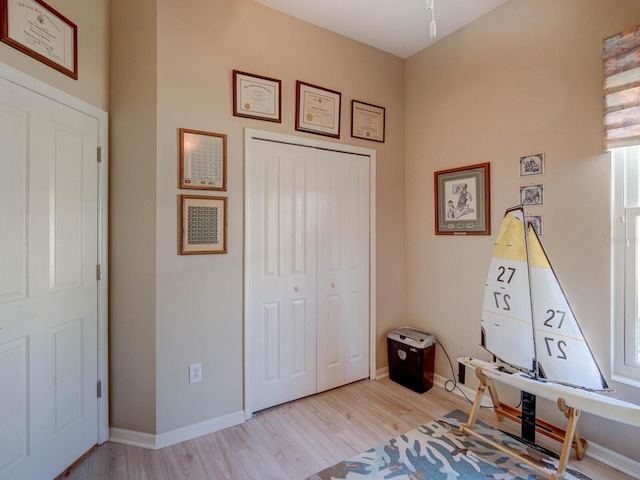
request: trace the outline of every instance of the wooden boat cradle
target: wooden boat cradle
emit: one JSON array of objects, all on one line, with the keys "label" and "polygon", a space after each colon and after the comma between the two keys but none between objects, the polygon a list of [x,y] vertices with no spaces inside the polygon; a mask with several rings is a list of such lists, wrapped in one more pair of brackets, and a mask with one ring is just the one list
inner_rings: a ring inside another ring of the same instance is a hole
[{"label": "wooden boat cradle", "polygon": [[557,471],[552,472],[511,450],[481,435],[473,430],[485,391],[488,389],[497,419],[501,421],[506,418],[518,423],[522,423],[522,415],[520,410],[500,402],[495,385],[492,379],[483,374],[481,367],[476,367],[475,372],[480,382],[467,423],[459,427],[461,431],[476,437],[489,444],[500,451],[528,465],[552,480],[563,480],[572,447],[574,449],[578,460],[582,460],[589,442],[580,436],[577,424],[580,414],[580,410],[567,406],[562,398],[557,399],[558,408],[563,412],[568,421],[566,430],[536,418],[536,431],[562,444]]}]

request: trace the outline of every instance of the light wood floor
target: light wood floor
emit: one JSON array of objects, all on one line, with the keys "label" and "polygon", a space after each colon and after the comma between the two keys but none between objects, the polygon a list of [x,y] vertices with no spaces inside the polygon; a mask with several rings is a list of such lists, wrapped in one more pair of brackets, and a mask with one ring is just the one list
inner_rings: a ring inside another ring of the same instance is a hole
[{"label": "light wood floor", "polygon": [[[233,480],[302,480],[310,475],[447,413],[456,408],[468,412],[471,406],[461,397],[436,386],[421,396],[385,378],[377,381],[366,380],[260,412],[243,424],[155,451],[108,442],[96,448],[68,472],[67,479],[76,480],[116,479],[133,480],[178,480],[187,479],[210,480],[226,479]],[[621,480],[633,480],[628,476],[603,465],[588,457],[581,461],[572,458],[569,465],[594,479]],[[496,424],[495,417],[490,410],[482,410],[479,418],[486,423]],[[506,420],[499,425],[503,430],[511,424],[517,433],[518,427]]]}]

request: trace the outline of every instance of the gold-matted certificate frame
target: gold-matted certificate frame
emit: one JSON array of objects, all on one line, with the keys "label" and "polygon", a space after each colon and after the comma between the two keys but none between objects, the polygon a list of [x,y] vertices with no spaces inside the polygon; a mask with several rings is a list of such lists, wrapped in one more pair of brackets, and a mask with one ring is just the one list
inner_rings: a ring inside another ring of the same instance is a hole
[{"label": "gold-matted certificate frame", "polygon": [[281,80],[234,70],[233,71],[233,116],[244,117],[281,123]]},{"label": "gold-matted certificate frame", "polygon": [[227,198],[201,195],[180,195],[180,222],[179,235],[180,233],[179,250],[180,255],[197,254],[222,254],[227,253]]},{"label": "gold-matted certificate frame", "polygon": [[227,147],[227,136],[224,134],[179,128],[180,164],[179,188],[205,190],[226,191]]},{"label": "gold-matted certificate frame", "polygon": [[306,83],[298,80],[296,91],[296,121],[295,130],[302,131],[336,138],[340,138],[341,93]]},{"label": "gold-matted certificate frame", "polygon": [[77,26],[64,16],[41,0],[0,0],[0,41],[9,45],[74,79],[78,80],[78,65]]},{"label": "gold-matted certificate frame", "polygon": [[490,163],[482,163],[473,165],[434,172],[435,212],[435,234],[440,235],[490,235]]},{"label": "gold-matted certificate frame", "polygon": [[351,137],[358,138],[381,142],[385,142],[385,108],[352,99],[351,133]]}]

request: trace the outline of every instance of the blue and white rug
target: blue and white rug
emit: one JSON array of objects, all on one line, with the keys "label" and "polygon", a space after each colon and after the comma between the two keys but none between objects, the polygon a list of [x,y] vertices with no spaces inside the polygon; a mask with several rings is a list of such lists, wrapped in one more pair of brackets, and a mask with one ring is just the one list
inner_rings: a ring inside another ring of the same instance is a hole
[{"label": "blue and white rug", "polygon": [[[468,415],[456,409],[444,417],[426,424],[375,447],[365,452],[312,475],[306,480],[361,480],[368,479],[421,480],[425,479],[462,480],[490,479],[503,480],[533,480],[545,478],[540,472],[492,447],[476,437],[463,434],[458,430],[461,424],[466,423]],[[524,444],[509,436],[478,421],[473,429],[486,437],[514,451],[551,472],[557,471],[558,460]],[[591,480],[590,478],[571,468],[567,468],[564,480]]]}]

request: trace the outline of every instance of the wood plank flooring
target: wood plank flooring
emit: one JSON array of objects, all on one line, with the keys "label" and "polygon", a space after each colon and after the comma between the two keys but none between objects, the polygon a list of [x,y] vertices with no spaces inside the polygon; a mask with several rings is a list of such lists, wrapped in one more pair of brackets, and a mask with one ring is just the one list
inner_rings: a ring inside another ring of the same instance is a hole
[{"label": "wood plank flooring", "polygon": [[[436,386],[421,396],[385,378],[377,381],[366,380],[259,412],[250,420],[240,425],[155,451],[108,442],[94,449],[59,479],[80,480],[223,480],[302,480],[310,475],[447,413],[456,408],[468,412],[471,406],[465,399]],[[594,479],[629,480],[633,478],[587,457],[581,462],[572,457],[570,465]],[[482,410],[479,417],[485,423],[496,425],[495,417],[490,410]],[[505,420],[499,426],[518,432],[518,426]]]}]

